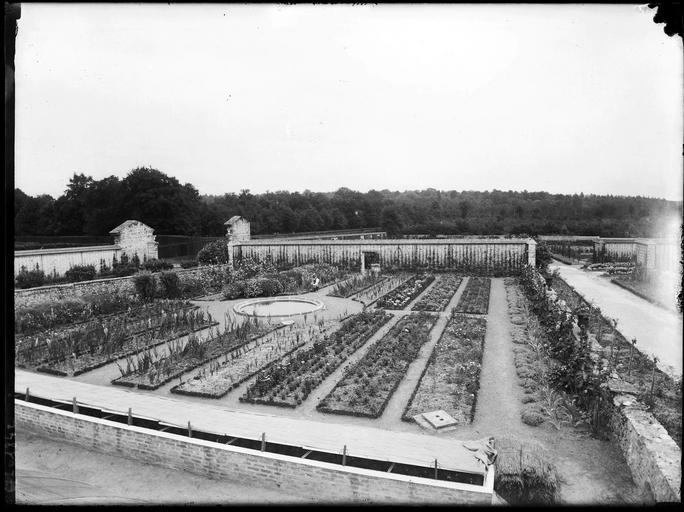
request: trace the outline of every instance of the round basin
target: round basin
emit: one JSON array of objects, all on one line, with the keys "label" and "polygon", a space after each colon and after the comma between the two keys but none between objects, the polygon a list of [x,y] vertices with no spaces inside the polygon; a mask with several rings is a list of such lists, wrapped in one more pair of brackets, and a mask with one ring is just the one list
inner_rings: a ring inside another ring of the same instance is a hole
[{"label": "round basin", "polygon": [[297,297],[269,297],[244,301],[237,304],[233,307],[234,312],[241,315],[259,317],[287,317],[308,314],[325,308],[324,304],[319,300]]}]

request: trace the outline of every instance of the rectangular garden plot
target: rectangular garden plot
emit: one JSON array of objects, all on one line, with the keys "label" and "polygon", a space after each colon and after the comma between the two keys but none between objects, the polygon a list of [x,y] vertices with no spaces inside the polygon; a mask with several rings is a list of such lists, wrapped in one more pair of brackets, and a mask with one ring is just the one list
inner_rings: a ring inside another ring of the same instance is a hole
[{"label": "rectangular garden plot", "polygon": [[400,319],[381,340],[374,344],[362,359],[346,373],[333,389],[316,408],[322,412],[377,418],[381,416],[386,405],[402,379],[410,364],[417,356],[421,347],[429,338],[429,333],[437,321],[437,315],[421,312],[407,315]]},{"label": "rectangular garden plot", "polygon": [[474,314],[487,314],[488,311],[491,279],[486,277],[470,277],[462,294],[455,308],[455,312]]},{"label": "rectangular garden plot", "polygon": [[129,338],[137,334],[163,327],[166,328],[174,317],[186,315],[188,311],[198,308],[186,301],[170,300],[159,300],[127,311],[110,315],[102,315],[88,320],[66,324],[62,323],[54,329],[46,330],[26,336],[15,337],[15,351],[17,365],[21,367],[38,365],[44,362],[62,359],[73,354],[91,350],[94,345],[100,345],[104,348],[122,336]]},{"label": "rectangular garden plot", "polygon": [[426,311],[439,312],[444,310],[451,300],[458,289],[462,281],[461,277],[451,274],[446,274],[438,278],[434,286],[427,291],[412,308],[413,311]]},{"label": "rectangular garden plot", "polygon": [[347,298],[358,293],[387,280],[387,277],[379,277],[371,272],[365,275],[356,275],[347,280],[334,285],[332,291],[327,295],[335,297]]},{"label": "rectangular garden plot", "polygon": [[432,275],[421,274],[412,277],[407,281],[402,284],[379,299],[376,303],[376,307],[394,310],[399,310],[403,309],[412,301],[422,293],[436,278]]},{"label": "rectangular garden plot", "polygon": [[264,370],[306,344],[310,342],[312,338],[320,337],[324,331],[336,322],[331,321],[327,324],[321,323],[314,326],[307,325],[299,326],[290,325],[286,328],[280,329],[254,341],[254,343],[235,350],[227,354],[223,361],[218,360],[194,378],[171,388],[172,393],[209,398],[220,398],[259,372]]},{"label": "rectangular garden plot", "polygon": [[300,350],[281,364],[272,366],[259,374],[254,384],[248,389],[240,401],[287,407],[295,407],[303,402],[313,390],[351,355],[363,345],[392,317],[381,310],[374,310],[353,315],[326,339],[319,339],[309,348]]},{"label": "rectangular garden plot", "polygon": [[210,315],[196,308],[179,310],[172,315],[165,313],[160,320],[149,318],[149,325],[156,325],[135,334],[129,334],[125,324],[102,323],[99,329],[88,330],[79,337],[69,337],[64,340],[50,342],[48,353],[53,357],[48,357],[47,361],[37,367],[38,371],[64,376],[72,375],[77,376],[110,363],[118,359],[138,353],[148,348],[217,324]]},{"label": "rectangular garden plot", "polygon": [[212,331],[204,338],[199,338],[192,333],[185,344],[178,340],[171,341],[169,345],[169,354],[162,357],[157,356],[155,348],[139,353],[135,358],[127,357],[125,369],[119,365],[119,369],[122,376],[116,379],[112,380],[112,384],[151,390],[156,389],[173,379],[204,364],[217,359],[253,341],[278,328],[283,328],[282,323],[274,326],[254,320],[232,325],[222,333]]},{"label": "rectangular garden plot", "polygon": [[428,363],[402,417],[403,421],[411,421],[415,415],[443,409],[460,424],[470,423],[473,417],[479,383],[486,326],[485,318],[469,317],[457,314],[452,316],[433,350]]}]

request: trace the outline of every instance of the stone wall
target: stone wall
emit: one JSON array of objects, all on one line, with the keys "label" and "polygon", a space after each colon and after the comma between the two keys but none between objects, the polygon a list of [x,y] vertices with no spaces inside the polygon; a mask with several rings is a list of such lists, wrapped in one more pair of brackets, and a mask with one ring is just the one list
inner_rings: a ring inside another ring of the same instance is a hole
[{"label": "stone wall", "polygon": [[486,486],[477,486],[381,472],[247,449],[138,427],[73,413],[22,401],[15,399],[15,414],[16,428],[30,430],[39,434],[76,443],[87,449],[120,456],[178,470],[188,471],[212,479],[224,479],[256,487],[269,487],[293,494],[315,497],[322,502],[349,502],[438,503],[491,505],[493,492],[493,471],[488,472]]},{"label": "stone wall", "polygon": [[324,241],[314,240],[262,240],[239,243],[233,246],[234,260],[250,257],[260,260],[271,258],[274,263],[299,265],[311,262],[338,264],[361,268],[361,259],[364,252],[376,252],[382,269],[410,269],[418,267],[455,270],[481,270],[506,272],[519,269],[528,264],[535,265],[535,241],[529,239],[430,239],[426,240],[331,240]]},{"label": "stone wall", "polygon": [[48,275],[56,274],[60,276],[75,265],[93,265],[98,271],[102,260],[111,268],[114,257],[120,260],[122,249],[117,244],[107,246],[100,246],[69,248],[47,249],[15,251],[14,258],[14,276],[19,273],[23,267],[27,270],[34,270],[37,266]]},{"label": "stone wall", "polygon": [[144,259],[158,259],[158,244],[155,240],[154,229],[141,222],[133,220],[128,220],[120,226],[115,234],[115,243],[120,246],[123,252],[131,258],[136,254],[141,262]]},{"label": "stone wall", "polygon": [[681,450],[663,427],[655,418],[633,395],[616,393],[613,400],[613,407],[610,422],[611,433],[614,441],[619,447],[625,458],[635,481],[640,487],[649,489],[657,502],[681,502]]},{"label": "stone wall", "polygon": [[[27,289],[14,289],[15,308],[32,306],[45,301],[58,301],[70,298],[77,298],[85,295],[106,293],[113,294],[117,293],[124,294],[132,294],[136,292],[133,280],[134,276],[104,279],[57,285],[46,286]],[[181,284],[190,279],[201,277],[203,273],[207,272],[207,267],[199,267],[190,269],[175,270],[179,277]],[[228,265],[218,265],[213,268],[224,269]],[[159,274],[153,274],[158,280]]]},{"label": "stone wall", "polygon": [[24,267],[28,270],[33,270],[37,267],[47,275],[54,275],[61,276],[72,267],[78,265],[93,265],[98,272],[102,260],[111,269],[115,256],[117,261],[121,261],[121,257],[124,253],[131,258],[137,254],[140,260],[158,259],[158,245],[153,234],[154,230],[148,226],[138,221],[130,220],[125,222],[110,232],[115,236],[114,245],[67,248],[14,251],[14,276]]}]

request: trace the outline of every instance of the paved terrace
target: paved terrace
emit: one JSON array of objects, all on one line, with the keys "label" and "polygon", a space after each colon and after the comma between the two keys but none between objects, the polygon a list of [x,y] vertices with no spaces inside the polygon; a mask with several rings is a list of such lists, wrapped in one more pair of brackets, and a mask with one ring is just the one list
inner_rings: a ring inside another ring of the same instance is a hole
[{"label": "paved terrace", "polygon": [[130,406],[134,415],[148,417],[185,428],[189,420],[195,430],[259,440],[265,431],[267,441],[341,454],[345,444],[348,455],[430,467],[438,460],[440,468],[477,474],[485,474],[484,465],[474,458],[474,453],[463,447],[461,441],[427,435],[393,432],[376,428],[351,425],[341,425],[231,410],[210,404],[189,402],[111,387],[93,385],[17,369],[15,375],[15,390],[23,394],[29,387],[31,395],[58,400],[71,401],[75,396],[79,403],[126,414]]}]

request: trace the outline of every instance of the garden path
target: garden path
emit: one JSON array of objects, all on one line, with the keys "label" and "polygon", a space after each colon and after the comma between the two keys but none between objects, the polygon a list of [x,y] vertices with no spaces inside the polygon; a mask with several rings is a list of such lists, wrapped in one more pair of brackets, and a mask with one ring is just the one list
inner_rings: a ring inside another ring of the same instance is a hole
[{"label": "garden path", "polygon": [[591,437],[588,433],[564,427],[559,431],[548,425],[533,427],[523,424],[519,417],[522,391],[518,383],[513,357],[512,326],[507,310],[506,292],[503,278],[493,278],[491,290],[480,383],[473,424],[457,426],[453,431],[434,434],[457,439],[477,439],[492,436],[496,438],[509,437],[516,439],[537,441],[546,449],[556,465],[561,481],[561,500],[563,504],[630,503],[648,503],[650,499],[633,482],[630,471],[619,449],[612,442]]},{"label": "garden path", "polygon": [[[419,383],[424,369],[432,351],[442,334],[450,317],[452,308],[456,306],[466,286],[469,279],[464,278],[456,292],[446,307],[444,311],[439,313],[439,317],[429,334],[429,340],[421,348],[417,357],[412,361],[398,387],[390,399],[381,417],[376,424],[383,429],[399,423],[413,391]],[[420,295],[405,309],[409,310],[419,300]],[[433,283],[433,287],[438,281],[439,277]],[[429,287],[422,295],[427,292]]]},{"label": "garden path", "polygon": [[605,315],[618,320],[617,328],[627,340],[637,338],[637,347],[642,353],[659,357],[658,367],[673,377],[682,377],[682,315],[659,307],[602,278],[595,272],[583,271],[579,267],[551,263],[548,268],[552,271],[557,269],[564,280],[573,287],[590,302],[598,306]]},{"label": "garden path", "polygon": [[517,378],[513,361],[512,341],[505,287],[502,279],[492,279],[483,354],[480,382],[475,413],[472,426],[478,431],[481,427],[485,427],[494,435],[518,435],[523,424],[520,418],[520,387],[513,384]]}]

